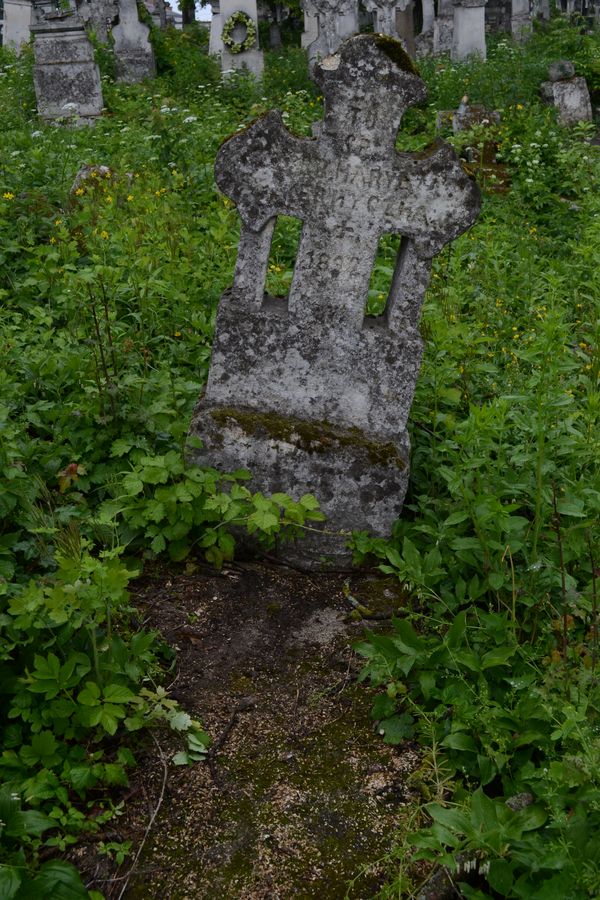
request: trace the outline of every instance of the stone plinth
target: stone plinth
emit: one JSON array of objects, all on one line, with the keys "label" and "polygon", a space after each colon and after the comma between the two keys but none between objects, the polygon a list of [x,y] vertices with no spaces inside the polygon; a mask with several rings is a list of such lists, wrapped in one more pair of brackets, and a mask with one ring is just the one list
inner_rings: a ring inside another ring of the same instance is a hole
[{"label": "stone plinth", "polygon": [[94,60],[93,50],[83,25],[72,12],[51,14],[33,26],[35,63],[33,75],[39,115],[46,119],[73,118],[83,122],[90,121],[101,113],[103,104],[99,69]]},{"label": "stone plinth", "polygon": [[113,29],[112,33],[114,42],[115,68],[117,81],[128,83],[138,83],[157,74],[153,49],[149,39],[150,29],[146,24],[140,22],[138,12],[136,0],[119,0],[119,22]]},{"label": "stone plinth", "polygon": [[454,13],[451,57],[453,61],[460,61],[476,54],[484,60],[486,59],[485,20],[485,7],[487,0],[453,0]]},{"label": "stone plinth", "polygon": [[589,91],[585,79],[574,75],[575,70],[573,64],[567,60],[561,60],[549,65],[549,81],[542,83],[540,90],[543,101],[557,109],[558,120],[561,125],[571,126],[581,121],[592,121],[592,109]]},{"label": "stone plinth", "polygon": [[[344,557],[345,538],[338,533],[361,528],[386,536],[401,510],[409,474],[409,440],[406,427],[422,355],[419,316],[433,256],[474,221],[479,208],[479,192],[448,146],[438,145],[427,154],[397,154],[394,141],[405,109],[426,98],[426,90],[399,42],[377,35],[361,35],[345,41],[336,53],[315,66],[314,76],[325,98],[325,114],[316,140],[296,137],[286,130],[279,112],[271,112],[222,144],[216,163],[216,179],[221,190],[236,203],[242,224],[233,288],[224,294],[219,308],[211,368],[205,394],[195,410],[190,433],[203,441],[202,449],[188,451],[196,463],[233,471],[243,465],[253,473],[251,488],[265,492],[315,493],[328,519],[316,545],[299,543],[292,555]],[[304,222],[289,297],[283,301],[264,294],[272,233],[278,215],[297,217]],[[387,233],[403,237],[385,310],[379,317],[365,317],[365,305],[380,236]]]}]

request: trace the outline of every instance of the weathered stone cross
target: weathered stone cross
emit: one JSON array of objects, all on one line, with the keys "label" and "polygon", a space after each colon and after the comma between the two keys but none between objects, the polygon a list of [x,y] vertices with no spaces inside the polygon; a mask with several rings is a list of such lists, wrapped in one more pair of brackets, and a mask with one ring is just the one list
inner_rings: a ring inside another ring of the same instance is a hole
[{"label": "weathered stone cross", "polygon": [[[398,42],[376,34],[352,38],[315,67],[315,76],[325,96],[325,116],[317,139],[292,137],[274,111],[224,143],[216,161],[217,184],[236,204],[243,223],[233,288],[222,297],[207,392],[197,409],[192,429],[206,444],[196,457],[200,463],[225,468],[247,466],[260,490],[316,493],[332,528],[365,529],[384,535],[401,510],[408,479],[408,438],[405,430],[423,349],[417,326],[432,256],[475,221],[480,195],[448,147],[436,147],[430,154],[399,154],[393,148],[403,112],[426,95],[425,87]],[[278,214],[301,218],[303,226],[288,302],[266,297],[264,291],[273,228]],[[389,233],[403,236],[385,312],[380,318],[365,318],[365,303],[379,239]]]}]

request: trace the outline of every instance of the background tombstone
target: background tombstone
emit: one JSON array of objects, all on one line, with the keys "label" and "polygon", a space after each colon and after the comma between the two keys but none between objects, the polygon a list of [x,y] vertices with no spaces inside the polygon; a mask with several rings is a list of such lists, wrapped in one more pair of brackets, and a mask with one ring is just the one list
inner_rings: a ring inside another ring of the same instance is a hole
[{"label": "background tombstone", "polygon": [[118,0],[83,0],[85,1],[77,4],[77,10],[80,17],[87,29],[93,30],[98,40],[103,43],[107,43],[109,31],[116,20],[118,13]]},{"label": "background tombstone", "polygon": [[582,121],[592,121],[592,110],[590,96],[586,81],[581,77],[576,77],[573,63],[567,60],[560,60],[550,65],[548,71],[549,81],[542,83],[540,90],[543,101],[556,107],[558,115],[558,120],[561,125],[570,126]]},{"label": "background tombstone", "polygon": [[524,41],[530,34],[532,30],[532,20],[530,8],[530,0],[512,0],[511,5],[511,32],[514,38],[519,42]]},{"label": "background tombstone", "polygon": [[[359,30],[358,13],[358,0],[304,0],[303,5],[305,13],[305,32],[303,36],[302,46],[307,49],[310,69],[320,60],[335,52],[345,38],[354,34]],[[311,42],[308,38],[315,33],[315,20],[316,22],[316,37]]]},{"label": "background tombstone", "polygon": [[32,28],[35,61],[33,75],[39,115],[46,119],[70,118],[77,119],[79,124],[89,123],[102,112],[103,102],[99,70],[94,58],[93,49],[83,25],[73,9],[57,12],[47,12],[51,4],[34,8]]},{"label": "background tombstone", "polygon": [[438,13],[434,21],[433,44],[433,50],[434,54],[438,54],[450,51],[452,47],[454,18],[454,13],[452,0],[438,0]]},{"label": "background tombstone", "polygon": [[140,22],[138,12],[136,0],[119,0],[119,21],[112,31],[114,46],[116,79],[121,82],[136,83],[155,76],[156,68],[153,49],[149,39],[150,29],[146,24]]},{"label": "background tombstone", "polygon": [[263,53],[259,48],[258,31],[258,17],[256,0],[220,0],[215,14],[214,5],[209,46],[209,52],[220,53],[222,71],[246,68],[259,78],[262,74],[264,66]]},{"label": "background tombstone", "polygon": [[220,4],[219,0],[214,0],[211,3],[212,14],[211,19],[209,39],[209,54],[214,55],[222,53],[224,48],[221,37],[222,29],[222,20],[220,12]]},{"label": "background tombstone", "polygon": [[[426,155],[395,152],[396,136],[404,110],[426,98],[426,89],[399,43],[381,35],[359,35],[344,42],[337,53],[315,66],[314,76],[325,98],[325,113],[317,139],[298,138],[286,130],[279,112],[271,112],[222,144],[215,166],[218,187],[236,203],[242,224],[233,288],[222,295],[206,392],[195,410],[189,434],[202,438],[203,448],[188,452],[197,463],[232,470],[245,467],[253,473],[252,488],[263,492],[315,493],[329,519],[316,541],[302,541],[292,554],[310,560],[326,554],[346,559],[345,539],[331,531],[365,529],[379,535],[388,534],[401,509],[409,475],[409,441],[406,425],[422,356],[419,317],[433,256],[476,219],[480,193],[449,147],[438,144]],[[277,215],[295,216],[304,222],[289,296],[286,300],[267,297],[264,291],[272,235]],[[365,301],[381,235],[400,234],[402,238],[386,308],[382,316],[365,318]]]},{"label": "background tombstone", "polygon": [[416,53],[414,15],[414,4],[413,0],[399,0],[396,7],[395,18],[396,32],[405,50],[411,58],[415,59]]},{"label": "background tombstone", "polygon": [[19,51],[22,45],[30,41],[31,7],[30,0],[4,0],[2,13],[2,4],[0,4],[1,45]]},{"label": "background tombstone", "polygon": [[364,0],[364,5],[367,10],[373,14],[373,28],[375,32],[395,37],[397,36],[396,23],[396,8],[399,0]]},{"label": "background tombstone", "polygon": [[472,55],[479,55],[484,61],[486,58],[485,19],[485,7],[487,0],[453,0],[454,12],[451,58],[455,61],[460,61]]}]

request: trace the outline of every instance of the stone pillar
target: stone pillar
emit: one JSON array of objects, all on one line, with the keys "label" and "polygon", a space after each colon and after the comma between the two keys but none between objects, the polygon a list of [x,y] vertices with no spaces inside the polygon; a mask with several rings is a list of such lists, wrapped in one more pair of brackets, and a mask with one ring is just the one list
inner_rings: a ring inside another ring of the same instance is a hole
[{"label": "stone pillar", "polygon": [[453,35],[451,57],[453,61],[460,61],[472,55],[477,55],[486,60],[485,22],[485,5],[488,0],[453,0],[454,12]]},{"label": "stone pillar", "polygon": [[71,9],[65,12],[50,13],[32,26],[35,62],[33,75],[39,115],[46,119],[71,118],[78,119],[80,124],[89,123],[102,112],[103,102],[99,70],[94,58],[93,49],[83,25]]},{"label": "stone pillar", "polygon": [[434,22],[433,53],[438,54],[451,51],[452,46],[452,40],[454,20],[454,16],[452,0],[438,0],[438,14]]},{"label": "stone pillar", "polygon": [[511,7],[511,31],[513,36],[518,42],[522,42],[528,37],[532,30],[532,26],[530,6],[530,0],[512,0]]},{"label": "stone pillar", "polygon": [[146,78],[155,77],[156,69],[153,49],[149,39],[150,28],[139,20],[136,0],[119,0],[119,24],[114,27],[112,32],[114,41],[115,65],[117,81],[129,83],[137,83]]},{"label": "stone pillar", "polygon": [[[213,30],[211,25],[211,43],[215,45],[220,42],[222,49],[220,53],[222,71],[227,71],[246,68],[257,77],[261,76],[264,68],[263,53],[259,48],[258,29],[258,17],[256,0],[221,0],[218,26],[220,30],[216,32],[213,40]],[[228,28],[228,24],[233,16],[240,14],[252,22],[255,32],[255,37],[252,45],[246,49],[236,50],[247,38],[247,27],[243,22],[236,24],[231,33],[232,46],[227,46],[227,39],[223,40],[223,31]]]}]

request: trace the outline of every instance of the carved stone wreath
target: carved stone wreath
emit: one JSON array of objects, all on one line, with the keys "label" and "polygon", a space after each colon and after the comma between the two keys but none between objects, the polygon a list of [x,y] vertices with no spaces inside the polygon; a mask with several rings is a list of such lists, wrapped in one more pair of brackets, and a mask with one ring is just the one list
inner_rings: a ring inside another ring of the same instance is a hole
[{"label": "carved stone wreath", "polygon": [[[222,40],[224,45],[231,53],[235,54],[243,52],[252,48],[256,41],[257,32],[255,24],[251,17],[242,11],[237,11],[230,16],[223,25],[222,34]],[[237,25],[243,25],[246,29],[246,35],[243,41],[236,41],[233,36],[234,31]]]}]

